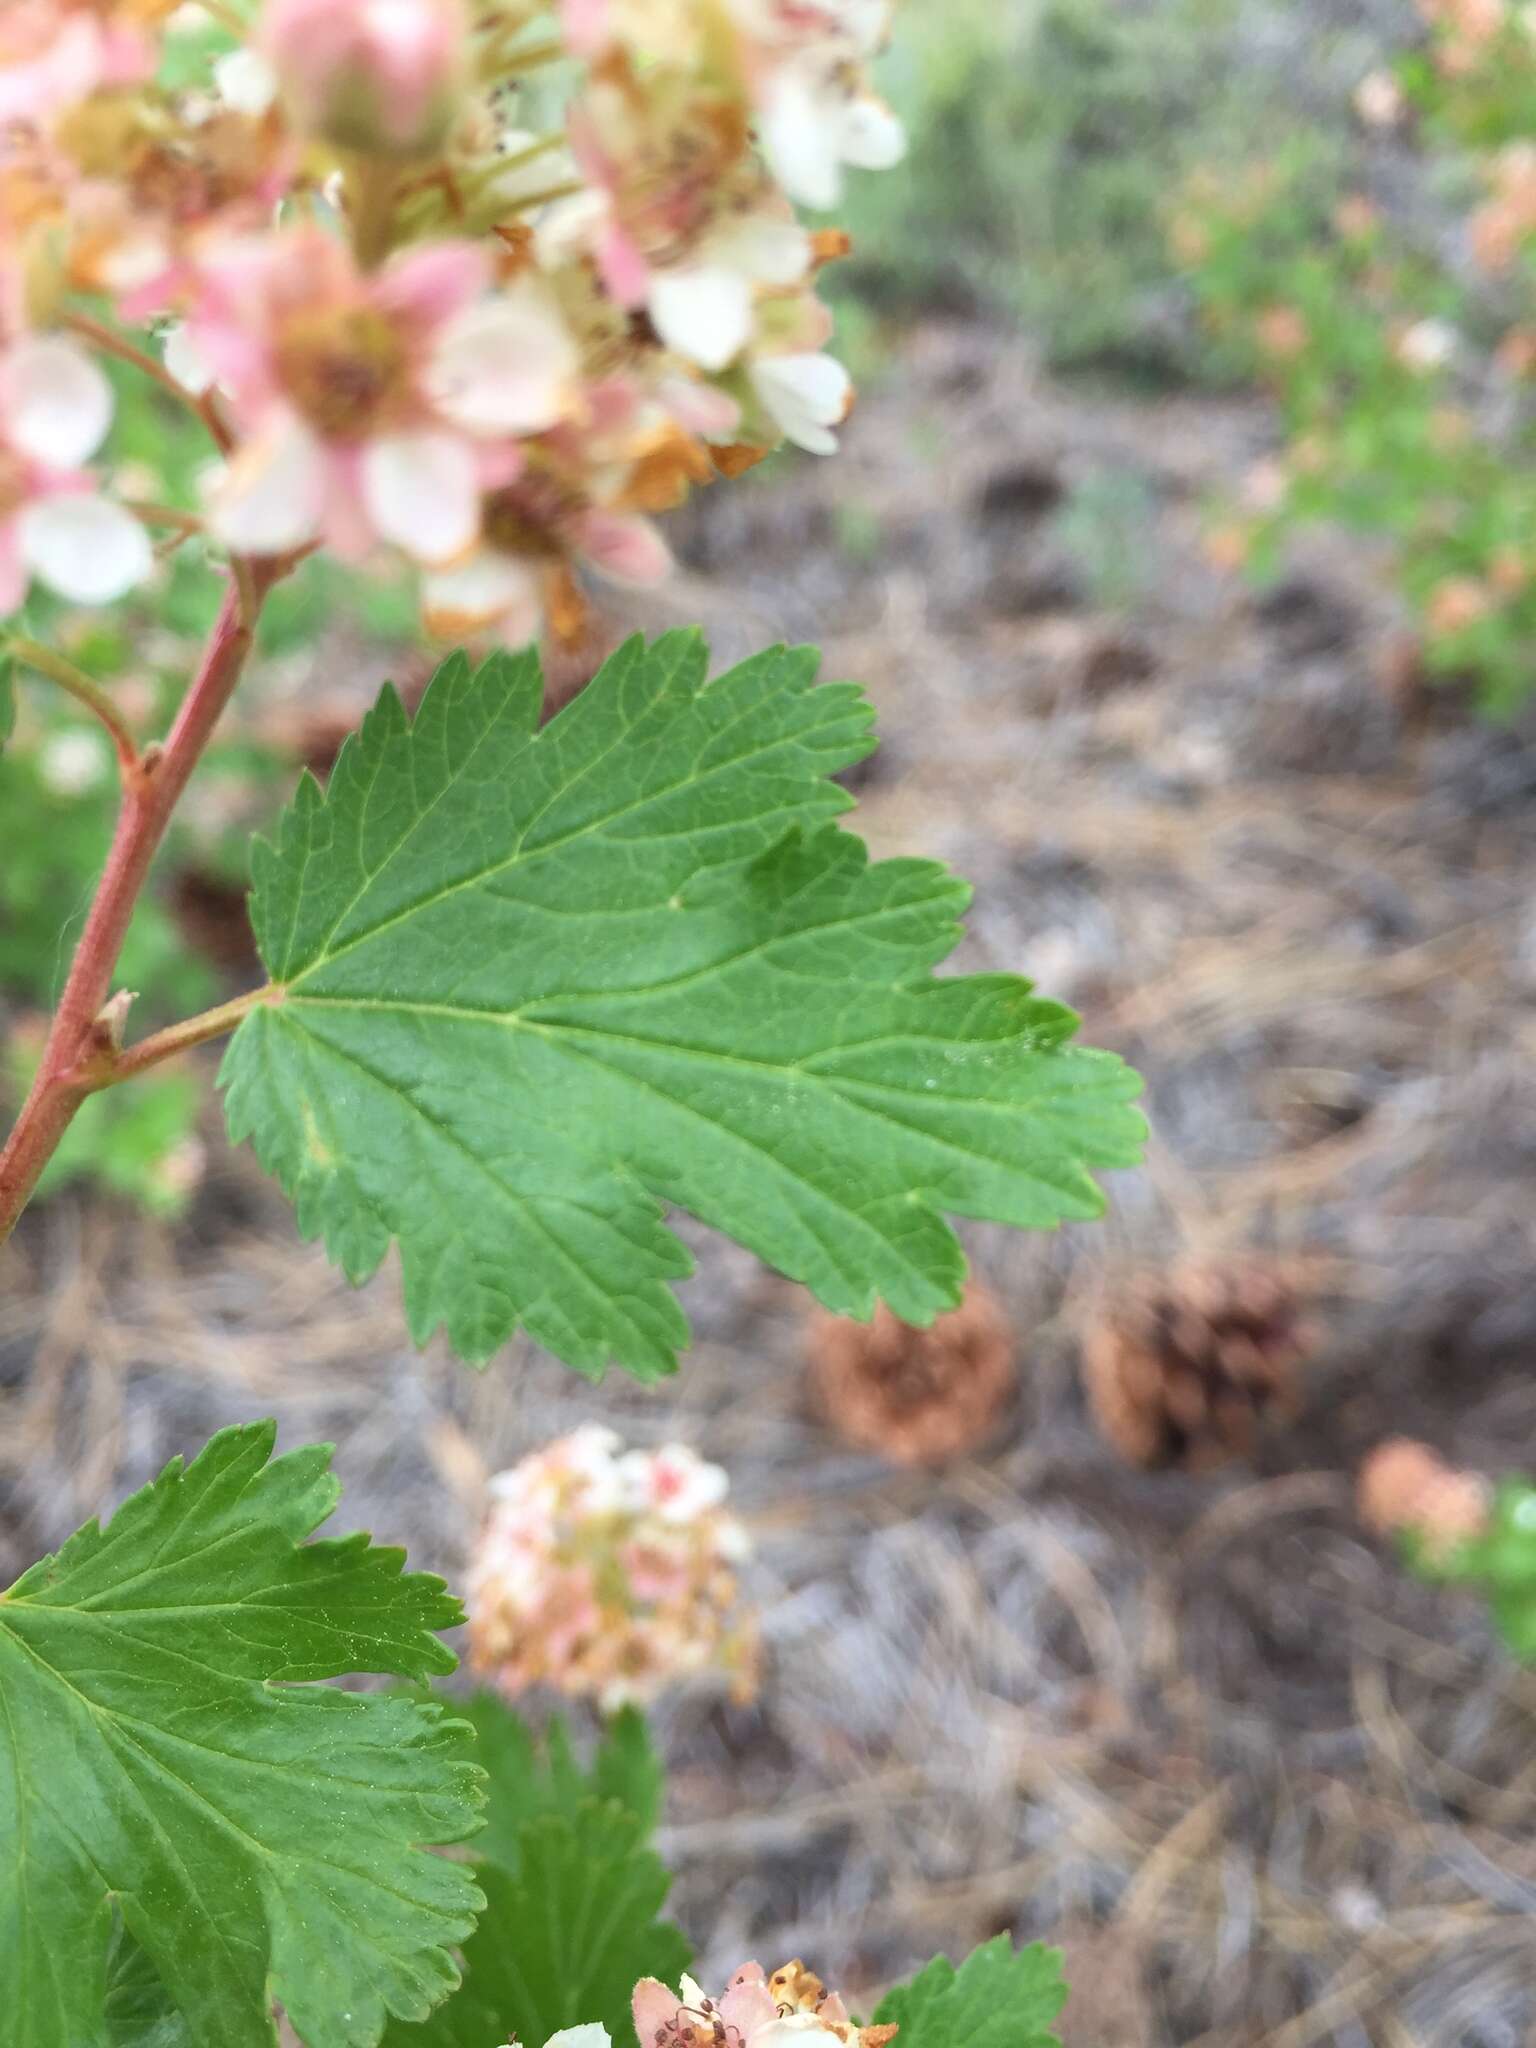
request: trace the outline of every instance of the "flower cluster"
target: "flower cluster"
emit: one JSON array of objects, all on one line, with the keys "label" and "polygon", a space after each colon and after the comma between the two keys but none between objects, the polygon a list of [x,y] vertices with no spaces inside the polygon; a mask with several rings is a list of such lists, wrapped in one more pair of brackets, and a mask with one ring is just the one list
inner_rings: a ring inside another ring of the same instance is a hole
[{"label": "flower cluster", "polygon": [[[738,1968],[720,2000],[709,1998],[692,1978],[685,1976],[677,1993],[653,1978],[637,1984],[631,2006],[640,2048],[885,2048],[899,2030],[895,2025],[855,2027],[840,1996],[833,1994],[797,1959],[768,1976],[755,1961]],[[602,2024],[591,2023],[562,2030],[551,2038],[546,2048],[611,2048],[611,2036]]]},{"label": "flower cluster", "polygon": [[1474,0],[1422,0],[1432,33],[1426,54],[1397,81],[1382,72],[1364,82],[1357,103],[1363,120],[1394,119],[1413,101],[1427,118],[1416,132],[1437,149],[1463,141],[1462,189],[1481,177],[1485,193],[1463,224],[1467,262],[1450,260],[1361,192],[1338,199],[1299,156],[1191,180],[1174,223],[1174,245],[1219,342],[1255,370],[1275,396],[1285,446],[1256,465],[1210,540],[1218,563],[1273,574],[1292,532],[1323,520],[1386,537],[1411,630],[1383,653],[1381,681],[1395,695],[1439,676],[1473,684],[1489,710],[1506,711],[1530,695],[1536,642],[1536,495],[1531,486],[1536,333],[1536,10]]},{"label": "flower cluster", "polygon": [[796,1959],[768,1976],[755,1961],[737,1970],[719,2001],[707,1997],[691,1978],[684,1977],[678,1995],[655,1979],[644,1979],[636,1986],[632,2008],[635,2030],[642,2048],[885,2048],[899,2030],[893,2025],[855,2027],[842,2000]]},{"label": "flower cluster", "polygon": [[784,441],[828,453],[852,398],[815,280],[846,238],[801,225],[793,205],[835,206],[846,167],[893,164],[902,130],[867,82],[894,0],[284,0],[180,8],[171,0],[12,0],[0,13],[0,613],[14,609],[33,574],[80,602],[119,596],[150,568],[143,509],[110,500],[87,467],[111,421],[97,350],[134,358],[194,401],[222,450],[199,512],[214,543],[247,558],[284,560],[320,544],[350,559],[394,549],[420,566],[426,621],[447,636],[492,630],[513,644],[580,619],[580,571],[649,584],[670,565],[652,518],[719,474],[735,474]]},{"label": "flower cluster", "polygon": [[727,1476],[682,1445],[626,1452],[612,1431],[589,1424],[546,1447],[492,1481],[492,1506],[471,1565],[468,1597],[473,1661],[512,1696],[537,1683],[596,1700],[605,1711],[654,1698],[669,1682],[709,1671],[726,1673],[741,1694],[751,1692],[755,1662],[755,1636],[737,1604],[736,1569],[750,1547],[741,1524],[724,1510]]}]

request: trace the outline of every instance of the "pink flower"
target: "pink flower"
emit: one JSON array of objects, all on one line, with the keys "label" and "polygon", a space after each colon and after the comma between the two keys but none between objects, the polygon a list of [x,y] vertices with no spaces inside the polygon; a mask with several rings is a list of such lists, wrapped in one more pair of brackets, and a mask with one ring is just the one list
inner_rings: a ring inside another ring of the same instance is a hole
[{"label": "pink flower", "polygon": [[149,74],[154,57],[146,34],[128,19],[130,8],[88,0],[6,0],[0,11],[0,128],[15,123],[44,127],[63,111],[103,87],[134,84]]},{"label": "pink flower", "polygon": [[291,115],[301,128],[339,145],[372,153],[413,156],[429,153],[444,141],[465,91],[469,22],[462,0],[269,0],[262,31],[262,50],[274,68]]},{"label": "pink flower", "polygon": [[743,1965],[732,1977],[723,1998],[711,2000],[691,1977],[682,1977],[679,1996],[655,1979],[642,1979],[633,1993],[632,2017],[641,2048],[885,2048],[898,2030],[890,2025],[860,2029],[853,2026],[844,2002],[796,1959],[767,1976],[756,1961]]},{"label": "pink flower", "polygon": [[199,268],[199,297],[187,326],[191,352],[230,399],[243,440],[212,498],[211,530],[237,552],[281,554],[321,539],[351,559],[384,540],[426,563],[446,564],[466,554],[479,538],[481,495],[510,484],[521,464],[511,436],[553,426],[575,402],[578,361],[558,311],[532,280],[487,300],[488,258],[470,243],[448,242],[411,247],[375,274],[363,274],[342,242],[313,226],[232,243]]},{"label": "pink flower", "polygon": [[[253,88],[239,106],[219,92],[178,128],[171,146],[164,133],[165,111],[148,97],[133,110],[110,104],[99,124],[82,119],[61,133],[53,172],[63,192],[68,234],[67,261],[72,280],[82,288],[114,296],[121,319],[133,325],[184,301],[195,287],[194,258],[210,238],[261,233],[290,188],[295,149],[279,123],[260,109],[259,90]],[[218,72],[227,77],[243,51],[223,61]]]},{"label": "pink flower", "polygon": [[[511,647],[525,646],[547,622],[560,640],[577,640],[587,615],[574,572],[584,570],[626,587],[647,588],[664,581],[673,568],[670,551],[646,512],[677,501],[689,480],[702,480],[709,462],[695,441],[657,410],[641,406],[623,382],[589,386],[585,426],[566,425],[523,443],[523,472],[483,501],[480,545],[461,560],[422,579],[423,610],[428,631],[443,639],[462,639],[489,631]],[[654,464],[659,470],[654,498],[644,483]]]},{"label": "pink flower", "polygon": [[723,1998],[717,2002],[707,1997],[693,1978],[684,1975],[678,1995],[655,1979],[645,1978],[636,1985],[632,2000],[632,2017],[641,2048],[702,2048],[702,2042],[712,2041],[720,2048],[745,2048],[778,2018],[778,2009],[761,1966],[750,1962],[735,1973]]},{"label": "pink flower", "polygon": [[747,1551],[745,1531],[723,1510],[724,1475],[678,1445],[656,1452],[626,1452],[610,1431],[590,1426],[547,1446],[492,1482],[492,1505],[470,1566],[468,1600],[473,1661],[512,1696],[538,1683],[597,1700],[604,1709],[654,1698],[668,1683],[717,1669],[732,1675],[739,1690],[748,1686],[753,1666],[754,1635],[737,1609],[733,1567]]},{"label": "pink flower", "polygon": [[72,603],[99,604],[114,601],[149,574],[154,558],[143,528],[128,511],[100,496],[85,465],[96,452],[110,427],[113,407],[110,386],[93,360],[67,338],[37,336],[16,341],[0,355],[0,617],[14,612],[24,599],[29,578],[34,575]]},{"label": "pink flower", "polygon": [[813,254],[809,236],[763,183],[759,169],[745,155],[746,124],[717,94],[685,86],[656,89],[639,98],[616,78],[604,77],[570,113],[571,150],[590,190],[570,202],[567,215],[589,239],[604,286],[620,307],[645,310],[664,345],[708,371],[722,371],[747,347],[760,290],[796,287],[808,277]]},{"label": "pink flower", "polygon": [[616,583],[643,589],[663,582],[671,572],[673,557],[655,526],[639,514],[606,511],[581,502],[547,478],[531,472],[490,495],[484,505],[480,546],[457,563],[428,573],[423,582],[423,607],[428,630],[441,639],[458,640],[489,631],[510,647],[522,647],[537,636],[547,616],[584,611],[570,578],[571,565],[583,566]]}]

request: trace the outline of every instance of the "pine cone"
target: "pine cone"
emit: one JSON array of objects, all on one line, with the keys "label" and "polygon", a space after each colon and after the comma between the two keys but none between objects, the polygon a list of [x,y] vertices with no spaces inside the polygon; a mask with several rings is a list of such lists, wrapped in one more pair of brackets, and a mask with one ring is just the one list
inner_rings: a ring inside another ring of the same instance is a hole
[{"label": "pine cone", "polygon": [[1251,1456],[1262,1418],[1292,1418],[1299,1406],[1299,1370],[1312,1343],[1293,1287],[1279,1268],[1251,1259],[1217,1263],[1188,1262],[1132,1288],[1087,1335],[1083,1348],[1083,1371],[1089,1403],[1102,1434],[1130,1463],[1150,1468],[1173,1466],[1199,1472]]},{"label": "pine cone", "polygon": [[819,1313],[807,1338],[811,1383],[815,1399],[832,1425],[851,1445],[877,1451],[895,1464],[937,1465],[974,1451],[997,1431],[1016,1383],[1013,1335],[1001,1308],[987,1290],[973,1282],[958,1309],[941,1316],[927,1329],[902,1322],[882,1304],[869,1324]]},{"label": "pine cone", "polygon": [[1362,1519],[1375,1534],[1391,1536],[1413,1530],[1434,1553],[1442,1554],[1487,1532],[1491,1489],[1480,1474],[1451,1466],[1426,1444],[1400,1437],[1379,1445],[1363,1462],[1357,1484],[1357,1506]]}]

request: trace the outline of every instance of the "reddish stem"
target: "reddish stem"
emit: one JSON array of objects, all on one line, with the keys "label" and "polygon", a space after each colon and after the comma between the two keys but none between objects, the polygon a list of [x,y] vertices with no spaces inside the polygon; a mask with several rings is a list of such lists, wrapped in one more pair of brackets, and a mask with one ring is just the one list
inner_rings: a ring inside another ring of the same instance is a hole
[{"label": "reddish stem", "polygon": [[9,1235],[81,1102],[94,1090],[93,1064],[113,1049],[110,1028],[100,1020],[135,905],[179,799],[237,683],[250,650],[257,609],[280,571],[275,565],[258,564],[245,577],[252,602],[243,602],[239,584],[232,578],[196,674],[164,746],[147,748],[127,775],[115,835],[30,1094],[0,1158],[0,1245]]}]

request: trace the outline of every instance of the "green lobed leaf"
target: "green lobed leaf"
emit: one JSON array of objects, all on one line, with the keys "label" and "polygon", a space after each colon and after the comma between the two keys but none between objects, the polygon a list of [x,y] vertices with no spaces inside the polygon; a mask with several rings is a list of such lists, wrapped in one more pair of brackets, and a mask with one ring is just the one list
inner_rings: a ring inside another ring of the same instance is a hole
[{"label": "green lobed leaf", "polygon": [[325,794],[306,779],[273,844],[256,848],[252,918],[276,998],[244,1019],[222,1068],[229,1121],[296,1200],[299,1222],[358,1281],[399,1241],[409,1323],[418,1342],[442,1325],[463,1357],[482,1362],[520,1325],[576,1368],[598,1375],[613,1360],[645,1379],[670,1371],[688,1330],[670,1285],[692,1262],[662,1221],[664,1203],[688,1209],[806,1284],[832,1309],[867,1317],[880,1295],[904,1318],[923,1323],[958,1300],[965,1260],[941,1211],[1043,1228],[1102,1208],[1089,1168],[1133,1163],[1142,1137],[1135,1078],[1112,1056],[1068,1047],[1076,1019],[1007,974],[935,980],[930,971],[956,944],[966,885],[927,861],[869,862],[862,843],[829,825],[850,799],[826,777],[869,750],[869,709],[853,687],[817,684],[815,652],[771,650],[706,686],[706,649],[697,634],[627,644],[573,703],[540,730],[541,677],[534,657],[444,664],[411,727],[390,690],[342,753]]},{"label": "green lobed leaf", "polygon": [[629,2010],[634,1984],[648,1974],[675,1983],[692,1961],[689,1945],[678,1928],[657,1919],[671,1882],[658,1857],[644,1845],[639,1820],[614,1803],[588,1800],[570,1814],[535,1814],[519,1831],[516,1873],[488,1861],[475,1867],[488,1904],[477,1931],[463,1946],[463,1986],[422,2025],[390,2025],[384,2048],[489,2048],[514,2040],[535,2048],[565,2027],[600,2021],[618,2048],[637,2048]]},{"label": "green lobed leaf", "polygon": [[457,1981],[449,1948],[470,1933],[480,1898],[471,1870],[414,1846],[460,1841],[476,1829],[483,1779],[468,1755],[468,1730],[433,1705],[312,1684],[353,1671],[423,1678],[455,1664],[436,1634],[463,1618],[439,1579],[403,1572],[403,1554],[360,1535],[306,1542],[339,1498],[324,1445],[273,1458],[274,1424],[223,1430],[188,1467],[177,1458],[103,1527],[91,1521],[0,1596],[0,1954],[5,1959],[6,2048],[172,2048],[179,2038],[154,1999],[156,1977],[190,2038],[230,2048],[272,2048],[276,1998],[309,2048],[373,2048],[388,2013],[422,2017]]},{"label": "green lobed leaf", "polygon": [[491,1691],[483,1691],[453,1705],[473,1726],[477,1737],[476,1757],[488,1776],[485,1828],[476,1838],[476,1850],[515,1874],[519,1869],[522,1833],[531,1819],[550,1814],[572,1817],[591,1799],[612,1803],[635,1820],[641,1839],[650,1836],[659,1816],[664,1778],[642,1714],[628,1706],[606,1725],[589,1767],[584,1768],[575,1754],[564,1721],[551,1719],[540,1745],[522,1718]]},{"label": "green lobed leaf", "polygon": [[946,1957],[935,1958],[907,1984],[888,1991],[874,2015],[874,2024],[897,2023],[899,2048],[1060,2048],[1052,2026],[1068,1995],[1061,1974],[1061,1952],[1038,1944],[1016,1950],[1007,1936],[999,1936],[973,1951],[958,1969]]},{"label": "green lobed leaf", "polygon": [[6,649],[0,648],[0,750],[4,749],[14,732],[16,710],[15,687],[15,659]]}]

